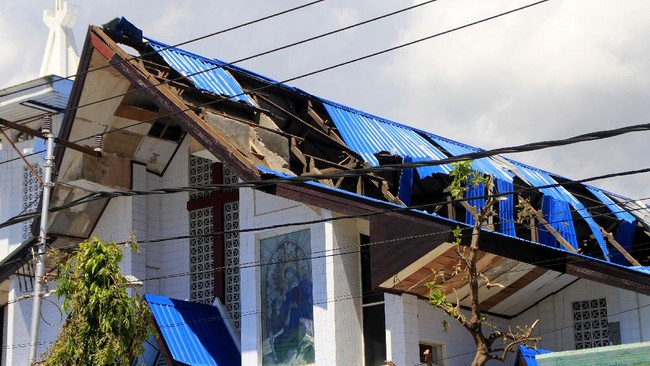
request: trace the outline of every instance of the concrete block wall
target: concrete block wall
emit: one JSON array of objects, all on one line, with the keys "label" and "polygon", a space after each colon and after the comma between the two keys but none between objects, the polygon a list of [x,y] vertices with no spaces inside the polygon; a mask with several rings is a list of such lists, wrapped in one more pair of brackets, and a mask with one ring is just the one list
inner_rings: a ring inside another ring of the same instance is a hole
[{"label": "concrete block wall", "polygon": [[[122,266],[123,272],[135,276],[143,282],[144,286],[138,293],[150,293],[182,299],[189,298],[189,238],[149,243],[148,240],[189,235],[189,219],[186,205],[188,198],[188,193],[175,193],[177,194],[150,195],[114,198],[108,205],[93,234],[102,238],[119,242],[128,241],[130,230],[134,232],[138,241],[139,253],[132,253],[130,249],[125,248]],[[179,149],[163,176],[157,176],[146,171],[146,166],[137,164],[132,166],[133,190],[150,190],[162,188],[188,187],[188,162],[187,141]]]},{"label": "concrete block wall", "polygon": [[623,344],[650,341],[650,297],[648,296],[582,279],[577,281],[555,294],[543,300],[519,316],[512,320],[512,324],[530,324],[536,319],[541,319],[535,332],[543,338],[540,347],[558,351],[575,349],[572,302],[605,298],[607,303],[608,322],[620,322],[621,340]]},{"label": "concrete block wall", "polygon": [[[0,207],[0,222],[3,222],[10,218],[19,214],[23,211],[23,170],[26,164],[20,159],[4,164],[0,165]],[[3,258],[23,242],[23,226],[30,222],[20,223],[4,228],[0,229],[0,258]],[[34,140],[28,140],[22,142],[16,143],[16,147],[24,154],[31,154],[34,150]],[[11,146],[6,145],[0,151],[0,155],[3,161],[19,157]],[[40,156],[35,155],[27,157],[29,164],[42,164]],[[38,203],[34,203],[32,211],[36,209]]]},{"label": "concrete block wall", "polygon": [[[12,210],[10,208],[13,203],[11,197],[14,197],[11,192],[12,188],[11,181],[12,176],[9,164],[2,164],[0,167],[0,222],[4,222],[11,217]],[[10,238],[10,227],[0,228],[0,258],[4,258],[9,252]],[[0,149],[0,161],[7,161],[10,155],[6,150]],[[4,149],[9,148],[6,145]]]},{"label": "concrete block wall", "polygon": [[332,255],[327,257],[332,261],[333,272],[328,273],[327,280],[334,284],[333,292],[334,298],[329,300],[335,304],[334,313],[335,317],[336,365],[359,365],[363,364],[362,352],[363,348],[363,336],[362,295],[359,245],[360,241],[357,220],[342,220],[324,223],[326,230],[332,233],[332,239],[325,242],[331,246],[328,251]]},{"label": "concrete block wall", "polygon": [[[259,364],[262,358],[261,347],[261,325],[260,272],[258,263],[259,259],[259,240],[308,228],[311,236],[315,347],[316,365],[358,365],[363,364],[362,356],[361,301],[359,296],[361,292],[358,250],[358,224],[354,221],[345,222],[341,221],[295,226],[241,233],[240,240],[242,327],[242,365]],[[240,225],[241,229],[262,227],[331,217],[331,212],[305,206],[299,203],[248,189],[241,189],[240,194]],[[349,253],[341,256],[342,252]]]},{"label": "concrete block wall", "polygon": [[[29,346],[31,341],[31,317],[33,302],[31,298],[23,296],[32,294],[22,291],[17,276],[11,276],[4,301],[8,302],[4,312],[3,338],[5,342],[1,361],[3,365],[16,365],[28,363]],[[23,212],[23,174],[25,163],[19,159],[0,166],[0,223]],[[47,349],[56,338],[61,320],[61,313],[59,309],[61,302],[57,300],[55,296],[49,296],[46,301],[42,301],[41,313],[45,321],[41,321],[39,333],[40,345],[37,351],[39,355]],[[0,230],[0,258],[3,258],[23,242],[23,226],[32,223],[20,223]],[[34,139],[16,143],[17,148],[24,154],[34,153]],[[18,157],[11,147],[6,144],[0,152],[0,156],[3,161]],[[41,157],[37,155],[26,157],[29,163],[42,165]],[[38,203],[34,203],[30,212],[35,211]]]},{"label": "concrete block wall", "polygon": [[392,361],[398,365],[414,365],[419,364],[419,326],[417,298],[412,295],[401,295],[385,294],[386,347],[387,359]]},{"label": "concrete block wall", "polygon": [[[189,259],[189,239],[184,238],[147,244],[148,250],[156,253],[149,256],[147,279],[157,277],[161,278],[153,281],[158,285],[160,295],[181,299],[189,299],[190,294]],[[151,206],[152,210],[159,210],[156,214],[160,217],[158,230],[154,236],[153,232],[150,234],[151,238],[165,238],[189,235],[189,214],[187,210],[187,203],[189,199],[189,193],[176,193],[159,196],[146,196],[160,201],[156,204]],[[149,188],[189,187],[189,139],[186,138],[162,177],[158,178],[150,174],[151,179],[157,179],[156,186]]]}]

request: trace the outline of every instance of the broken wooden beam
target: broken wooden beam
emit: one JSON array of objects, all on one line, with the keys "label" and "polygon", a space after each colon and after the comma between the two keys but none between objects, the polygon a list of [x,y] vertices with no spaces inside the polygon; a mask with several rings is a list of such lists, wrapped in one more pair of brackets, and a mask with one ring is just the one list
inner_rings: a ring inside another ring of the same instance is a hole
[{"label": "broken wooden beam", "polygon": [[531,212],[533,212],[538,221],[549,231],[564,248],[570,252],[577,253],[577,249],[572,246],[567,240],[548,223],[544,217],[542,212],[532,207],[529,202],[519,197],[519,201],[520,205],[523,205],[530,209]]},{"label": "broken wooden beam", "polygon": [[628,251],[624,249],[622,245],[616,241],[614,235],[607,231],[603,228],[599,226],[601,232],[608,240],[629,262],[635,266],[641,266],[641,263],[636,260]]}]

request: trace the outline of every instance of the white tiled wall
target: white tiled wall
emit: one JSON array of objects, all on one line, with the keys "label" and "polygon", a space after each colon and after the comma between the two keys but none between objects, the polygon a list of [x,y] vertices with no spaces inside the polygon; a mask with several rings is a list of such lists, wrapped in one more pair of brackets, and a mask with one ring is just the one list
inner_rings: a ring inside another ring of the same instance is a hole
[{"label": "white tiled wall", "polygon": [[[306,228],[310,229],[312,253],[312,268],[316,365],[361,365],[363,361],[360,272],[358,248],[359,238],[357,221],[346,221],[317,223],[307,226],[286,227],[245,233],[241,233],[241,260],[243,267],[241,273],[242,303],[242,365],[257,364],[261,358],[260,345],[261,340],[259,271],[257,266],[245,266],[258,262],[258,239],[291,232]],[[240,191],[240,228],[253,228],[327,218],[333,215],[328,211],[312,208],[287,200],[256,191],[246,189]]]},{"label": "white tiled wall", "polygon": [[[17,278],[13,276],[9,281],[7,298],[9,302],[5,309],[3,335],[5,342],[5,347],[1,361],[3,365],[14,365],[27,364],[29,351],[31,323],[31,312],[33,303],[30,298],[18,301],[14,301],[27,293],[21,293]],[[22,203],[23,191],[22,182],[25,163],[19,159],[9,163],[0,165],[0,223],[12,217],[19,214],[23,211]],[[42,302],[42,313],[46,320],[55,326],[42,322],[39,329],[41,344],[38,349],[39,354],[46,350],[58,334],[59,312],[58,307],[60,303],[55,296],[51,296]],[[21,223],[0,230],[0,259],[2,259],[23,242]],[[33,152],[34,139],[15,144],[25,155]],[[0,160],[12,159],[17,156],[9,145],[5,145],[0,152]],[[26,159],[32,164],[39,163],[40,156],[31,156]]]},{"label": "white tiled wall", "polygon": [[609,322],[620,322],[621,338],[622,343],[629,343],[650,341],[650,296],[643,295],[586,280],[578,280],[563,290],[543,300],[512,321],[515,322],[529,324],[536,319],[541,319],[536,329],[542,340],[541,347],[553,350],[571,350],[575,348],[573,327],[572,302],[602,298],[606,298]]}]

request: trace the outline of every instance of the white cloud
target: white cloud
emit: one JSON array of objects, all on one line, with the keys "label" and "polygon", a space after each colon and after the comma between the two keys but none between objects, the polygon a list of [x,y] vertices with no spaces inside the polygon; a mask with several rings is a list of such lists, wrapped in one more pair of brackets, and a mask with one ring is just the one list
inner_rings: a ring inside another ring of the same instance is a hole
[{"label": "white cloud", "polygon": [[[639,0],[616,2],[600,0],[553,1],[388,54],[291,83],[312,93],[445,136],[486,148],[565,137],[591,131],[647,122],[650,111],[650,49],[647,45],[647,36],[650,32],[650,2]],[[281,80],[454,27],[525,4],[523,0],[493,1],[441,0],[413,11],[295,48],[246,62],[243,66],[260,73]],[[120,0],[109,2],[78,0],[80,14],[76,36],[81,48],[87,24],[102,24],[117,16],[124,16],[152,37],[171,44],[209,33],[304,3],[299,0],[231,2]],[[387,0],[329,1],[252,26],[183,46],[207,56],[231,61],[407,6],[405,2]],[[646,166],[646,132],[626,137],[514,156],[528,163],[574,178]],[[9,1],[0,4],[0,43],[4,54],[0,59],[0,84],[15,84],[37,74],[47,31],[41,20],[43,3]],[[597,183],[633,196],[650,194],[646,176],[638,176]]]}]

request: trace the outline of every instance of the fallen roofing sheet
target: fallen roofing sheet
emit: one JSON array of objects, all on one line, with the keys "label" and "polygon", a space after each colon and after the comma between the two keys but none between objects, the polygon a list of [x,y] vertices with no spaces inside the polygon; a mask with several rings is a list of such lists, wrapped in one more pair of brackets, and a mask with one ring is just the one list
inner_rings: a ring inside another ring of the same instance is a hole
[{"label": "fallen roofing sheet", "polygon": [[241,365],[241,354],[227,320],[217,307],[148,294],[145,294],[145,298],[151,309],[157,328],[169,351],[171,356],[175,361],[190,365]]}]

